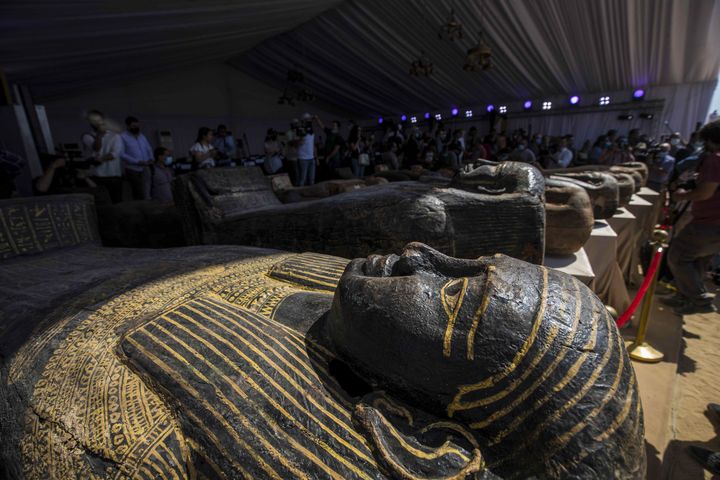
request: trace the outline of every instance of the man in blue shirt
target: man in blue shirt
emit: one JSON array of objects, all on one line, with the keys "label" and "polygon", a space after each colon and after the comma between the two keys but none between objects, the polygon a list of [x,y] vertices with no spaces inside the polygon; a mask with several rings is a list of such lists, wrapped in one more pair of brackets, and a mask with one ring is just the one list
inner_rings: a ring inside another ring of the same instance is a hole
[{"label": "man in blue shirt", "polygon": [[221,159],[228,159],[232,160],[236,158],[236,145],[235,140],[230,132],[227,131],[227,127],[221,124],[217,127],[214,138],[213,145],[220,154]]},{"label": "man in blue shirt", "polygon": [[675,159],[670,153],[671,145],[667,143],[660,144],[660,149],[648,163],[649,169],[649,173],[647,182],[647,186],[655,191],[660,192],[665,188],[675,167]]},{"label": "man in blue shirt", "polygon": [[140,131],[140,127],[139,120],[132,116],[128,116],[125,121],[127,130],[121,134],[123,145],[123,153],[120,155],[124,165],[124,171],[126,178],[130,181],[134,200],[150,200],[150,195],[151,177],[150,166],[153,162],[153,149],[145,136]]}]

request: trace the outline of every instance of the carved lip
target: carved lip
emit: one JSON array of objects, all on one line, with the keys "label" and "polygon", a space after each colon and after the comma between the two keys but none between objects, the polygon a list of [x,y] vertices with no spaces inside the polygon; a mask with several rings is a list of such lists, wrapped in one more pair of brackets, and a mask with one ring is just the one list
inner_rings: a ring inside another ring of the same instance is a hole
[{"label": "carved lip", "polygon": [[362,265],[362,273],[367,276],[376,277],[387,277],[392,276],[394,266],[400,259],[399,255],[392,254],[384,256],[375,254],[376,255],[369,255]]}]

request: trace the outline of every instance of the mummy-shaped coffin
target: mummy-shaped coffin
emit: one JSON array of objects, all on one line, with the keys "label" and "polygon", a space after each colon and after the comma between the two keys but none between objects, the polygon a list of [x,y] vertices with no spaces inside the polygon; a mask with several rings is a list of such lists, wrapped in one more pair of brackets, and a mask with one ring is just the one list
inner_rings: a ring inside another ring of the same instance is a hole
[{"label": "mummy-shaped coffin", "polygon": [[7,478],[158,478],[389,479],[604,478],[641,479],[644,473],[643,425],[635,378],[617,329],[596,296],[572,277],[502,255],[467,261],[448,257],[422,244],[409,244],[402,254],[353,261],[314,253],[297,254],[237,246],[207,246],[159,250],[108,249],[96,245],[92,219],[77,201],[69,199],[32,205],[0,203],[0,212],[17,220],[5,240],[11,250],[27,237],[48,248],[18,250],[1,262],[0,416],[3,420],[0,460]]},{"label": "mummy-shaped coffin", "polygon": [[445,253],[464,258],[500,253],[536,263],[542,262],[544,251],[545,212],[543,200],[544,178],[535,168],[523,164],[509,163],[499,166],[485,165],[468,174],[461,174],[450,187],[418,182],[404,182],[373,186],[319,200],[283,205],[273,193],[264,177],[253,169],[204,170],[181,177],[176,184],[176,198],[184,216],[186,235],[192,243],[248,245],[298,251],[309,251],[351,257],[400,250],[409,241],[422,241]]}]

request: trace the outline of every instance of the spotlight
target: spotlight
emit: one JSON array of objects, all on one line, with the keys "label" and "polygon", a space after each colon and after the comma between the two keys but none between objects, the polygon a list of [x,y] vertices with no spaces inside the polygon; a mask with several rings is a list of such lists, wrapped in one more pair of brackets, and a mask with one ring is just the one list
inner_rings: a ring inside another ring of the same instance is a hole
[{"label": "spotlight", "polygon": [[457,116],[459,112],[458,108],[453,108],[451,111],[452,116]]},{"label": "spotlight", "polygon": [[576,95],[572,96],[571,96],[569,101],[571,105],[577,105],[580,101],[580,97]]},{"label": "spotlight", "polygon": [[407,121],[407,115],[402,114],[404,115],[401,116],[401,121],[403,122]]},{"label": "spotlight", "polygon": [[644,99],[645,93],[646,92],[642,89],[636,89],[633,93],[633,99],[636,100],[640,100]]},{"label": "spotlight", "polygon": [[424,114],[424,118],[426,119],[430,119],[430,114],[431,113],[427,112]]},{"label": "spotlight", "polygon": [[410,118],[410,122],[413,124],[417,123],[417,117],[415,116],[411,116]]},{"label": "spotlight", "polygon": [[552,106],[552,102],[548,101],[544,101],[542,105],[542,110],[551,110]]},{"label": "spotlight", "polygon": [[472,118],[473,114],[473,111],[471,110],[466,110],[465,113],[465,117],[468,118]]},{"label": "spotlight", "polygon": [[378,124],[382,124],[384,120],[382,117],[379,117],[378,120]]},{"label": "spotlight", "polygon": [[532,107],[532,101],[528,100],[524,102],[523,107],[526,110],[530,110]]},{"label": "spotlight", "polygon": [[600,96],[599,102],[598,102],[600,106],[606,106],[610,104],[610,97],[608,96],[602,96],[601,98]]},{"label": "spotlight", "polygon": [[434,117],[437,121],[441,121],[442,120],[442,116],[439,112],[437,115],[436,113]]},{"label": "spotlight", "polygon": [[639,115],[641,119],[645,119],[650,120],[654,118],[654,114],[650,113],[642,113]]},{"label": "spotlight", "polygon": [[503,114],[507,113],[507,106],[503,105],[499,107],[499,113]]},{"label": "spotlight", "polygon": [[631,120],[634,118],[632,114],[624,114],[617,116],[618,120]]},{"label": "spotlight", "polygon": [[487,112],[489,113],[493,112],[495,108],[493,108],[495,107],[491,104],[487,106]]}]

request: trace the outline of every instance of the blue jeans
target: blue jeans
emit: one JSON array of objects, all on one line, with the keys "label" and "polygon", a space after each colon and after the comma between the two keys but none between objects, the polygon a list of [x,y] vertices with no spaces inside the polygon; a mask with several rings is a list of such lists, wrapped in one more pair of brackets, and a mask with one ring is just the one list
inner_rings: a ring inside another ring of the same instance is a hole
[{"label": "blue jeans", "polygon": [[299,175],[298,182],[298,186],[307,186],[315,184],[315,162],[314,158],[312,159],[299,159],[298,162]]},{"label": "blue jeans", "polygon": [[351,169],[354,176],[358,178],[362,178],[364,175],[365,166],[359,164],[359,159],[357,158],[352,158],[351,161]]}]

